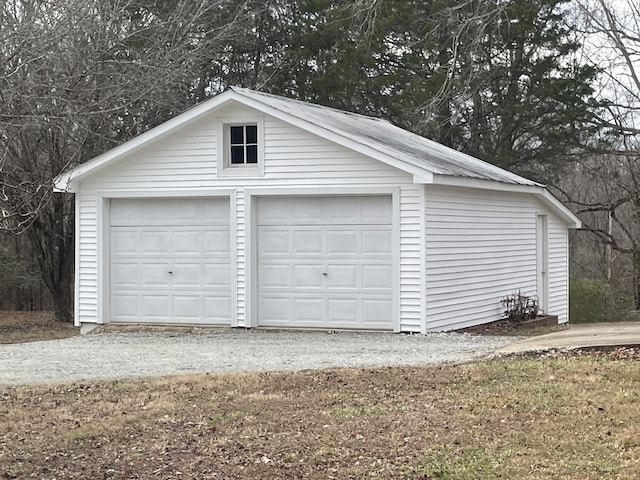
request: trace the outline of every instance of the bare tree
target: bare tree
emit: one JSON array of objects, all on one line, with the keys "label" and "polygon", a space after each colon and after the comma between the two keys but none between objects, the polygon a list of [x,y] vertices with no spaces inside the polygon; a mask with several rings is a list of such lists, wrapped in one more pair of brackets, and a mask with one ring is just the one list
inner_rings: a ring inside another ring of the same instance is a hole
[{"label": "bare tree", "polygon": [[[592,139],[591,152],[586,154],[579,165],[575,165],[571,176],[567,177],[561,190],[567,200],[584,220],[584,230],[591,232],[605,245],[605,277],[612,281],[612,250],[628,259],[627,264],[631,277],[624,280],[630,284],[636,310],[640,310],[640,147],[638,140],[640,113],[640,4],[631,0],[575,0],[578,10],[577,22],[584,34],[585,54],[584,59],[600,69],[598,94],[604,101],[602,108],[595,112],[594,123],[601,128],[602,134]],[[615,270],[619,277],[624,268]]]},{"label": "bare tree", "polygon": [[171,2],[147,2],[143,0],[68,0],[62,3],[43,0],[3,0],[0,7],[0,228],[27,236],[37,258],[43,280],[54,298],[57,320],[70,321],[72,317],[72,288],[74,225],[73,202],[70,196],[52,193],[52,179],[60,173],[157,124],[184,109],[193,101],[194,74],[204,52],[216,47],[216,41],[233,34],[233,24],[208,26],[203,20],[216,9],[217,3],[205,0],[178,0]]}]

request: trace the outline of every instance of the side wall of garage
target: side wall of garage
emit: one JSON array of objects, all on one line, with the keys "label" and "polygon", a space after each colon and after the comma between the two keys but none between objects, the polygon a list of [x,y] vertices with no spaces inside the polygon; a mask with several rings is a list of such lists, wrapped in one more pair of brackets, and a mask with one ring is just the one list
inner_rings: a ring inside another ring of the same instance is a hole
[{"label": "side wall of garage", "polygon": [[[568,254],[566,225],[531,195],[464,188],[427,185],[426,190],[426,284],[427,328],[434,331],[455,329],[498,320],[503,317],[505,309],[501,302],[503,298],[516,293],[543,300],[545,312],[558,316],[560,322],[567,322]],[[546,225],[544,229],[539,228],[541,217]]]},{"label": "side wall of garage", "polygon": [[77,194],[76,323],[104,323],[112,320],[109,315],[111,298],[110,231],[109,209],[112,199],[140,198],[177,199],[188,197],[225,198],[229,201],[230,234],[232,241],[230,249],[230,325],[247,325],[248,293],[247,281],[249,264],[247,244],[246,192],[253,188],[267,189],[287,196],[292,188],[307,189],[309,194],[320,194],[329,187],[336,195],[349,195],[367,188],[369,192],[397,190],[399,200],[397,218],[398,239],[399,291],[397,300],[402,331],[419,331],[421,327],[421,257],[423,253],[420,246],[424,217],[421,210],[421,186],[413,185],[410,175],[276,119],[261,114],[264,127],[264,175],[259,177],[233,178],[217,176],[218,132],[217,123],[225,116],[255,118],[257,113],[244,106],[227,111],[220,111],[185,127],[83,180]]}]

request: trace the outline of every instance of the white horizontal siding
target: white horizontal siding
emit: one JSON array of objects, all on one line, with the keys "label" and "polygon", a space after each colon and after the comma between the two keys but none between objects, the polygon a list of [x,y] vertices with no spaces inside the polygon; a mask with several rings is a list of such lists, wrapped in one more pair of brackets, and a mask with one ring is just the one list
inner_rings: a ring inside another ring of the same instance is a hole
[{"label": "white horizontal siding", "polygon": [[426,190],[426,290],[427,325],[428,330],[448,330],[498,320],[503,316],[502,298],[519,290],[526,295],[536,295],[536,252],[535,233],[537,204],[529,195],[435,186],[427,185]]},{"label": "white horizontal siding", "polygon": [[142,150],[131,154],[83,182],[82,190],[120,191],[125,190],[148,191],[250,187],[258,187],[368,185],[393,185],[412,182],[411,176],[361,154],[340,146],[294,126],[268,116],[264,120],[264,176],[237,178],[217,176],[217,157],[219,150],[217,143],[218,123],[244,115],[252,115],[250,110],[243,108],[236,111],[228,110],[217,116],[209,116],[170,135]]},{"label": "white horizontal siding", "polygon": [[78,221],[78,253],[77,278],[76,293],[77,297],[76,301],[77,309],[75,314],[77,323],[96,323],[98,315],[98,252],[97,204],[96,195],[90,192],[76,195],[76,206],[79,210]]},{"label": "white horizontal siding", "polygon": [[400,330],[407,332],[421,332],[423,301],[422,303],[423,291],[422,265],[423,259],[423,210],[421,205],[423,201],[422,189],[421,185],[402,186],[400,193],[400,318]]},{"label": "white horizontal siding", "polygon": [[246,311],[246,222],[245,193],[242,189],[236,192],[236,281],[236,298],[237,320],[237,326],[247,326]]},{"label": "white horizontal siding", "polygon": [[548,313],[557,315],[560,323],[564,323],[568,321],[568,234],[565,225],[554,215],[550,214],[548,218],[548,287],[549,291],[548,298]]}]

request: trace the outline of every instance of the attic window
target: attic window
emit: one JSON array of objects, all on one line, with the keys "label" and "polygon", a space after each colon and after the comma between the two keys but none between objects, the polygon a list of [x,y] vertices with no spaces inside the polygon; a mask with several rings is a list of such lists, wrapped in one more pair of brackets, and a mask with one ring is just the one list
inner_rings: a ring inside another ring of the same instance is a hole
[{"label": "attic window", "polygon": [[221,153],[217,158],[217,175],[221,177],[239,177],[264,176],[263,145],[263,119],[259,117],[251,117],[235,116],[221,118],[218,124],[219,152]]},{"label": "attic window", "polygon": [[229,128],[229,166],[254,165],[258,165],[258,130],[257,125],[231,125]]}]

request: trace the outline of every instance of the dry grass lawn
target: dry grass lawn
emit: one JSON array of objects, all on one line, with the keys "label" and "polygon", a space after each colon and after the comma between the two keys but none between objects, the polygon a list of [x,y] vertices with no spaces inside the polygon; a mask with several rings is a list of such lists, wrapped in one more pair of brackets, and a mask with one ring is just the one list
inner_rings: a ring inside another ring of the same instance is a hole
[{"label": "dry grass lawn", "polygon": [[223,374],[136,381],[87,382],[64,385],[0,389],[0,478],[81,479],[293,479],[300,478],[373,479],[567,479],[640,478],[640,362],[620,349],[614,354],[595,354],[538,358],[511,358],[454,366],[314,371],[295,373]]},{"label": "dry grass lawn", "polygon": [[79,329],[75,327],[70,323],[65,323],[55,322],[53,313],[49,312],[14,312],[0,311],[0,344],[17,343],[58,339],[71,337],[79,334]]}]

